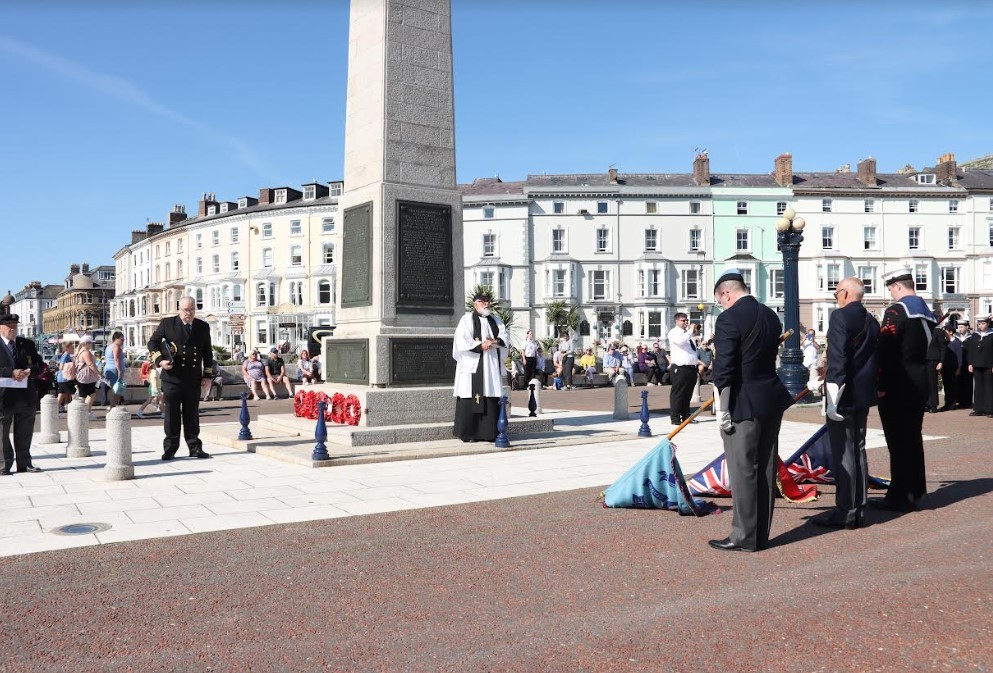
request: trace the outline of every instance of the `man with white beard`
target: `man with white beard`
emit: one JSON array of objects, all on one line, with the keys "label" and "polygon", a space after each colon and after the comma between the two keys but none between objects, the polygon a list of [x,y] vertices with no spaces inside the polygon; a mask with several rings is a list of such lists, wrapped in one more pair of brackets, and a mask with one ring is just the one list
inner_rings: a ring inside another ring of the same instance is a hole
[{"label": "man with white beard", "polygon": [[473,311],[464,315],[457,326],[453,342],[452,356],[457,362],[454,386],[454,395],[457,400],[453,435],[465,442],[486,441],[491,442],[496,439],[500,397],[505,373],[504,356],[509,340],[506,328],[501,319],[490,312],[491,295],[485,289],[473,295]]}]

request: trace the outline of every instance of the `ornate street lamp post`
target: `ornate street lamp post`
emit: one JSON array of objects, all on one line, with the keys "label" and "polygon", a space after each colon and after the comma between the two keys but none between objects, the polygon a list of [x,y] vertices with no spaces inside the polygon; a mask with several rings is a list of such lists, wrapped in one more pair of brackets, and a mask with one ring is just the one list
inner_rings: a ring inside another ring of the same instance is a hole
[{"label": "ornate street lamp post", "polygon": [[786,340],[781,355],[781,365],[778,371],[778,375],[792,396],[796,396],[805,387],[809,377],[809,371],[802,365],[803,357],[800,348],[798,266],[799,251],[803,238],[802,231],[805,225],[804,218],[796,216],[794,209],[787,209],[776,224],[778,248],[783,253],[784,267],[784,329],[793,329],[793,334]]}]

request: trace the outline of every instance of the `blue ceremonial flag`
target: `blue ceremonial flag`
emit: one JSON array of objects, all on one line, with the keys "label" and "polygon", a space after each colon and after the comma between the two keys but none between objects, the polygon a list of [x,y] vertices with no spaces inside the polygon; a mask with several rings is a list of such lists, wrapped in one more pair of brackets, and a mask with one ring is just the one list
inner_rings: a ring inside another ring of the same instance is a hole
[{"label": "blue ceremonial flag", "polygon": [[603,494],[604,507],[660,509],[676,511],[683,515],[703,516],[715,510],[715,505],[691,497],[669,438],[665,438],[611,485]]}]

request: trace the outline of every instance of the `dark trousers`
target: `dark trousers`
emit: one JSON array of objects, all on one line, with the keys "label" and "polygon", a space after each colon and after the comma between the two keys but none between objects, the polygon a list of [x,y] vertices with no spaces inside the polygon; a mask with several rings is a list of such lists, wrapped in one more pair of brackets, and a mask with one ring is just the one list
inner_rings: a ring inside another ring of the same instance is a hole
[{"label": "dark trousers", "polygon": [[563,362],[562,373],[563,385],[571,387],[573,384],[574,356],[563,356]]},{"label": "dark trousers", "polygon": [[531,380],[535,378],[535,374],[537,361],[537,357],[525,357],[525,369],[524,373],[525,377],[525,385],[529,384]]},{"label": "dark trousers", "polygon": [[198,381],[188,381],[178,385],[171,382],[163,382],[163,393],[166,403],[164,418],[164,429],[165,437],[163,442],[164,454],[173,455],[179,450],[181,429],[191,455],[198,453],[202,448],[202,443],[199,438],[199,419],[200,385]]},{"label": "dark trousers", "polygon": [[[3,433],[2,445],[3,449],[4,469],[12,470],[16,459],[17,471],[23,472],[32,465],[30,453],[30,449],[34,430],[35,412],[34,395],[23,394],[23,398],[18,398],[13,395],[8,395],[0,411],[0,427]],[[13,428],[13,444],[11,440],[11,432]]]},{"label": "dark trousers", "polygon": [[941,372],[941,378],[944,395],[943,408],[948,409],[952,408],[958,400],[958,377],[955,372],[955,364],[944,363]]},{"label": "dark trousers", "polygon": [[730,432],[721,431],[732,494],[733,510],[732,528],[730,539],[736,545],[750,549],[761,549],[768,545],[773,513],[776,469],[775,458],[778,454],[778,439],[782,416],[781,412],[771,415],[735,422]]},{"label": "dark trousers", "polygon": [[986,414],[993,414],[993,375],[990,368],[986,367],[974,367],[973,375],[974,379],[974,399],[973,408],[975,412]]},{"label": "dark trousers", "polygon": [[957,394],[957,402],[960,408],[964,408],[971,407],[973,400],[973,374],[968,371],[968,366],[964,364],[960,367],[960,372],[957,378],[957,384],[956,388]]},{"label": "dark trousers", "polygon": [[670,394],[670,420],[673,425],[677,425],[683,420],[689,417],[690,401],[697,377],[697,365],[688,366],[670,366],[671,387]]},{"label": "dark trousers", "polygon": [[879,413],[889,454],[891,482],[886,495],[887,500],[900,505],[910,504],[927,494],[922,430],[924,411],[924,400],[916,399],[899,399],[891,392],[879,400]]},{"label": "dark trousers", "polygon": [[656,383],[661,385],[662,381],[662,371],[656,366],[647,365],[645,372],[647,383]]},{"label": "dark trousers", "polygon": [[928,385],[928,393],[927,408],[934,409],[938,407],[938,384],[940,376],[940,372],[935,369],[939,363],[938,361],[927,361]]},{"label": "dark trousers", "polygon": [[831,468],[835,476],[837,516],[846,524],[856,523],[861,519],[867,498],[867,458],[865,448],[866,427],[868,410],[860,410],[847,413],[842,421],[826,420],[831,453]]}]

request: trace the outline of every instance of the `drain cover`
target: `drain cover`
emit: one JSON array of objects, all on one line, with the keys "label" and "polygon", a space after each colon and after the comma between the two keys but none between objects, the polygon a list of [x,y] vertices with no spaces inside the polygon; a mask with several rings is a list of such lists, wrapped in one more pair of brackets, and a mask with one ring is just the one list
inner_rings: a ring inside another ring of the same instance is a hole
[{"label": "drain cover", "polygon": [[103,523],[79,523],[75,524],[70,524],[59,527],[50,532],[59,535],[83,535],[106,531],[110,529],[111,525]]}]

